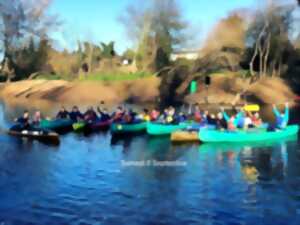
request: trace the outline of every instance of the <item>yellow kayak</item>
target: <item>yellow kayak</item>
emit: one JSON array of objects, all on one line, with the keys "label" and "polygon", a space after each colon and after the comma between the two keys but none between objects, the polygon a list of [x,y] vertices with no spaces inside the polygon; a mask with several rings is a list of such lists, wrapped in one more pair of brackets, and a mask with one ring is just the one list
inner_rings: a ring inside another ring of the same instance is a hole
[{"label": "yellow kayak", "polygon": [[199,136],[198,131],[186,131],[180,130],[182,131],[176,131],[171,134],[171,141],[174,142],[199,142]]}]

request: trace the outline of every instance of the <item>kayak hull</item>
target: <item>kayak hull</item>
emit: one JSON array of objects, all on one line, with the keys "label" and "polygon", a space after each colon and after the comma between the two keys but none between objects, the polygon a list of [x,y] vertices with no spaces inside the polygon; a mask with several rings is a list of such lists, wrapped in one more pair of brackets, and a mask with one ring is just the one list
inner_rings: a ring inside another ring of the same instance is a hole
[{"label": "kayak hull", "polygon": [[9,135],[20,138],[25,138],[33,140],[36,140],[45,143],[55,145],[59,145],[60,143],[59,135],[57,133],[51,132],[44,132],[40,130],[38,131],[25,130],[19,131],[9,130],[8,133]]},{"label": "kayak hull", "polygon": [[199,136],[197,131],[176,131],[171,134],[171,141],[174,142],[199,142]]},{"label": "kayak hull", "polygon": [[109,120],[107,121],[97,121],[89,123],[85,122],[81,122],[75,123],[72,125],[75,132],[83,132],[88,133],[100,131],[105,131],[109,130],[111,123],[111,121]]},{"label": "kayak hull", "polygon": [[130,124],[118,123],[112,123],[110,129],[113,134],[121,134],[132,133],[136,133],[145,132],[147,127],[147,122],[143,122],[139,123]]},{"label": "kayak hull", "polygon": [[72,125],[73,129],[75,132],[79,132],[83,131],[86,125],[86,123],[84,122],[79,122],[75,123]]},{"label": "kayak hull", "polygon": [[100,121],[88,124],[87,124],[86,128],[92,131],[104,131],[109,129],[111,124],[111,121],[109,120],[107,121]]},{"label": "kayak hull", "polygon": [[40,123],[40,128],[50,130],[57,132],[62,132],[71,131],[72,129],[73,121],[69,119],[56,119],[54,120],[42,120]]},{"label": "kayak hull", "polygon": [[188,127],[188,125],[187,123],[177,124],[165,124],[155,123],[151,122],[153,123],[148,123],[147,128],[147,133],[150,135],[154,136],[167,135],[171,135],[171,133],[179,130],[184,129]]},{"label": "kayak hull", "polygon": [[199,140],[203,142],[216,142],[214,143],[229,142],[233,143],[236,142],[259,142],[263,141],[276,140],[284,138],[295,135],[297,134],[299,130],[299,126],[297,125],[291,125],[282,130],[272,131],[268,131],[265,129],[259,129],[247,130],[229,131],[207,130],[201,130],[201,132],[199,132]]}]

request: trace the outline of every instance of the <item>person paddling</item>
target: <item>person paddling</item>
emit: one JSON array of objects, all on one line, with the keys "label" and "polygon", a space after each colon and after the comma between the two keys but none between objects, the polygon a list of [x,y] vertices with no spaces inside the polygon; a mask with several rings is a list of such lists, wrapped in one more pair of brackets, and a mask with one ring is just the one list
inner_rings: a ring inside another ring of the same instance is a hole
[{"label": "person paddling", "polygon": [[29,112],[26,110],[24,111],[22,116],[16,119],[16,121],[22,130],[23,129],[29,129],[31,127],[30,124]]},{"label": "person paddling", "polygon": [[159,119],[160,114],[159,110],[158,110],[155,108],[151,111],[150,116],[151,121],[155,121]]},{"label": "person paddling", "polygon": [[69,113],[63,105],[57,114],[56,117],[58,119],[67,119],[69,117]]},{"label": "person paddling", "polygon": [[83,116],[85,121],[90,122],[96,121],[98,118],[97,114],[92,106],[91,107],[90,106],[86,112],[85,112]]},{"label": "person paddling", "polygon": [[275,126],[276,129],[283,129],[288,125],[289,117],[289,104],[287,103],[285,103],[285,109],[284,113],[280,113],[278,109],[274,103],[273,108],[273,112],[275,116],[276,119]]},{"label": "person paddling", "polygon": [[97,107],[97,110],[100,115],[100,121],[105,122],[111,120],[111,116],[109,114],[107,109],[105,107],[103,110],[99,107]]},{"label": "person paddling", "polygon": [[83,115],[82,114],[79,110],[77,106],[73,106],[72,110],[69,114],[70,119],[74,122],[78,122],[78,121],[83,119]]},{"label": "person paddling", "polygon": [[225,119],[224,118],[223,114],[220,112],[217,114],[216,123],[216,129],[222,130],[226,130],[227,128],[227,123]]},{"label": "person paddling", "polygon": [[40,123],[42,118],[41,113],[40,111],[36,111],[33,117],[33,125],[38,126]]},{"label": "person paddling", "polygon": [[225,112],[224,108],[221,108],[221,113],[222,111],[223,116],[227,123],[227,129],[230,130],[235,130],[237,129],[239,124],[240,118],[242,116],[242,112],[241,111],[234,116],[233,114],[230,118],[229,115]]},{"label": "person paddling", "polygon": [[115,112],[113,113],[112,118],[114,122],[122,122],[123,116],[125,115],[125,111],[122,106],[119,106]]}]

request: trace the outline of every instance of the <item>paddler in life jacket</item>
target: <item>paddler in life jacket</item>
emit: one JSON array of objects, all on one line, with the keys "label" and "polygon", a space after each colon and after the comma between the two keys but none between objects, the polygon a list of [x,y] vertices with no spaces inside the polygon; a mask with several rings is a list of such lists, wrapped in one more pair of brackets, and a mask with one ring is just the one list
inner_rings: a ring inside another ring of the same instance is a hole
[{"label": "paddler in life jacket", "polygon": [[88,122],[92,122],[97,120],[98,118],[97,114],[92,106],[91,107],[90,106],[86,112],[85,112],[83,116],[84,116],[84,120]]},{"label": "paddler in life jacket", "polygon": [[140,114],[139,114],[138,118],[143,121],[147,121],[147,122],[151,120],[151,118],[149,114],[149,110],[147,109],[143,109],[143,112]]},{"label": "paddler in life jacket", "polygon": [[158,120],[159,116],[160,116],[160,112],[155,108],[151,111],[150,116],[151,121],[155,121]]},{"label": "paddler in life jacket", "polygon": [[216,122],[216,129],[222,130],[226,130],[227,128],[227,123],[223,116],[223,115],[220,111],[217,115]]},{"label": "paddler in life jacket", "polygon": [[289,117],[289,104],[287,103],[285,103],[285,109],[284,113],[280,113],[278,109],[274,103],[273,108],[273,112],[276,118],[275,128],[278,129],[283,129],[288,125]]},{"label": "paddler in life jacket", "polygon": [[125,116],[125,111],[122,106],[119,106],[113,114],[112,117],[113,121],[117,122],[121,122],[123,118],[124,114]]},{"label": "paddler in life jacket", "polygon": [[80,112],[78,107],[77,106],[73,106],[72,110],[69,114],[70,119],[74,122],[78,122],[78,121],[83,119],[83,116],[81,112]]},{"label": "paddler in life jacket", "polygon": [[21,129],[29,129],[31,127],[30,124],[29,112],[26,109],[23,113],[23,115],[15,120],[18,124],[18,125],[20,128]]},{"label": "paddler in life jacket", "polygon": [[257,128],[262,126],[263,125],[262,120],[260,117],[259,113],[257,112],[256,111],[253,115],[251,112],[248,112],[248,114],[252,122],[252,124],[250,124],[254,127],[258,127]]},{"label": "paddler in life jacket", "polygon": [[168,108],[167,112],[166,123],[169,123],[170,124],[174,122],[175,120],[174,116],[175,118],[175,110],[172,106]]},{"label": "paddler in life jacket", "polygon": [[233,115],[229,117],[229,115],[225,112],[224,108],[221,108],[221,113],[222,111],[223,116],[227,123],[227,129],[230,130],[236,130],[238,128],[239,122],[243,113],[242,111],[238,112],[235,116]]},{"label": "paddler in life jacket", "polygon": [[104,122],[110,120],[111,120],[111,116],[109,114],[107,109],[105,107],[103,110],[99,107],[97,107],[97,110],[100,115],[100,121]]},{"label": "paddler in life jacket", "polygon": [[56,117],[58,119],[67,119],[69,117],[69,113],[63,105],[57,114]]},{"label": "paddler in life jacket", "polygon": [[195,107],[194,116],[194,121],[198,123],[201,123],[202,121],[202,116],[200,108],[197,104]]},{"label": "paddler in life jacket", "polygon": [[33,125],[38,126],[40,123],[42,119],[42,116],[40,111],[36,111],[33,117]]}]

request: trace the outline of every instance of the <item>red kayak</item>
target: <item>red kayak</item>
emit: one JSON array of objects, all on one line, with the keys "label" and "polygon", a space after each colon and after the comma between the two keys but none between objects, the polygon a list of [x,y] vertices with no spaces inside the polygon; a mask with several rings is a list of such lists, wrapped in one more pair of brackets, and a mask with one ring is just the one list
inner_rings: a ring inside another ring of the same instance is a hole
[{"label": "red kayak", "polygon": [[107,121],[97,121],[92,123],[88,123],[85,128],[86,130],[91,131],[104,131],[109,129],[112,122],[113,121],[109,120]]}]

